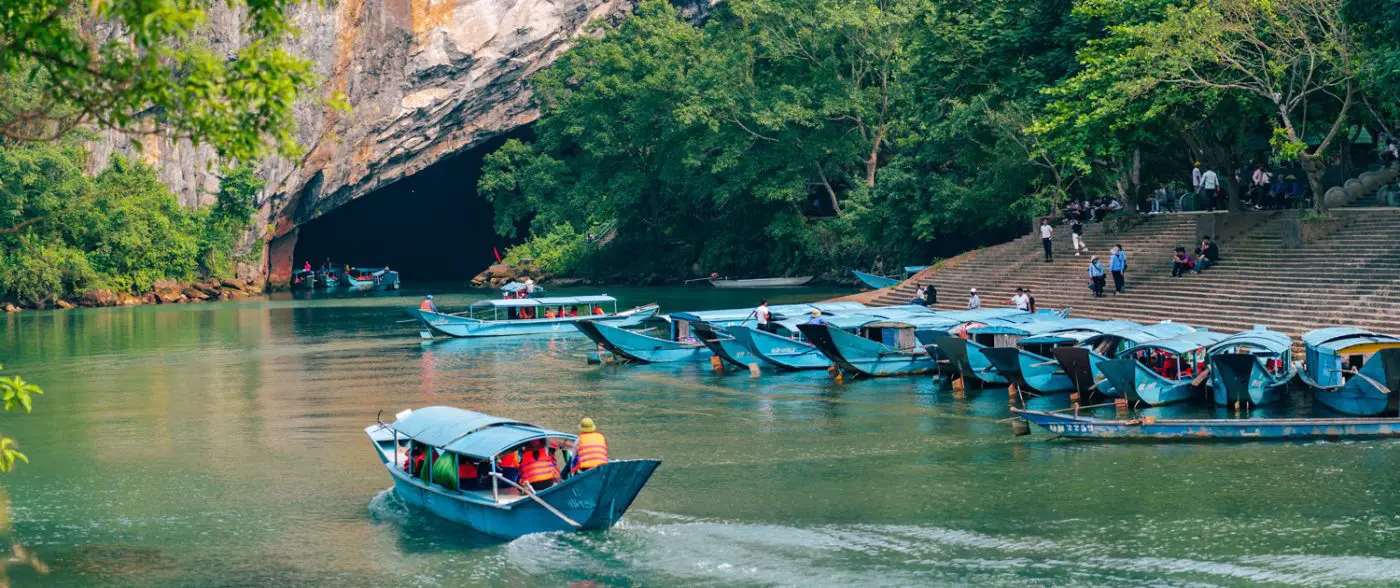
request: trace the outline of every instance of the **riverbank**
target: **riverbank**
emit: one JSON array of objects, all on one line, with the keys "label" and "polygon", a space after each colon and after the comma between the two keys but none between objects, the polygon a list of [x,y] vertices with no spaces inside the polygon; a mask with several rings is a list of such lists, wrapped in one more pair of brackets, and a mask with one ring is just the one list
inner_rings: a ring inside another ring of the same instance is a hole
[{"label": "riverbank", "polygon": [[175,304],[234,300],[263,295],[264,287],[261,282],[253,279],[211,279],[192,282],[179,282],[172,280],[160,280],[155,283],[151,291],[140,295],[106,289],[94,289],[73,300],[58,299],[51,302],[41,302],[34,304],[24,304],[8,301],[0,305],[0,310],[10,313],[26,310],[39,310],[128,306],[159,304]]}]

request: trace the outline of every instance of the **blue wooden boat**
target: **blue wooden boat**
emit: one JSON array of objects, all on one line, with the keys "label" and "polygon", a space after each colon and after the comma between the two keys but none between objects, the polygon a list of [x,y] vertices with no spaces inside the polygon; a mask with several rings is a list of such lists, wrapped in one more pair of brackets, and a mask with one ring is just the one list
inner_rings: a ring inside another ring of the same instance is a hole
[{"label": "blue wooden boat", "polygon": [[[1024,335],[1013,345],[981,349],[982,353],[991,364],[996,373],[1013,383],[1023,392],[1040,395],[1065,393],[1077,391],[1086,392],[1093,386],[1091,377],[1087,382],[1073,380],[1052,354],[1052,350],[1062,347],[1072,348],[1088,338],[1106,333],[1131,329],[1140,329],[1143,325],[1127,321],[1109,321],[1089,319],[1066,319],[1058,322],[1031,323],[1015,327]],[[973,336],[989,331],[1003,335],[1008,329],[1003,326],[992,325],[968,331]]]},{"label": "blue wooden boat", "polygon": [[946,358],[929,349],[929,342],[973,320],[989,320],[993,317],[1027,314],[1013,309],[993,309],[945,312],[933,311],[921,306],[910,305],[884,308],[848,322],[837,320],[824,325],[798,325],[805,337],[841,370],[857,375],[881,377],[889,376],[941,373],[954,369]]},{"label": "blue wooden boat", "polygon": [[1400,402],[1400,337],[1349,327],[1334,327],[1310,331],[1302,336],[1305,349],[1304,369],[1299,376],[1312,389],[1315,402],[1329,409],[1346,415],[1373,416],[1383,414],[1396,414]]},{"label": "blue wooden boat", "polygon": [[299,269],[293,271],[290,286],[291,290],[310,290],[314,289],[316,280],[316,273],[312,270]]},{"label": "blue wooden boat", "polygon": [[856,270],[851,270],[857,279],[872,289],[880,289],[897,285],[900,281],[899,279],[863,272]]},{"label": "blue wooden boat", "polygon": [[1095,334],[1080,342],[1074,347],[1058,347],[1050,350],[1054,357],[1075,385],[1075,389],[1084,392],[1086,385],[1091,393],[1108,397],[1120,397],[1124,394],[1115,387],[1112,381],[1105,379],[1098,369],[1100,363],[1116,357],[1125,350],[1144,343],[1191,333],[1196,329],[1186,325],[1169,321],[1159,323],[1138,328]]},{"label": "blue wooden boat", "polygon": [[[497,468],[498,459],[532,442],[545,442],[552,452],[570,453],[577,437],[516,421],[451,407],[436,406],[400,413],[392,424],[376,423],[365,428],[377,456],[392,478],[395,492],[405,502],[489,536],[509,539],[540,532],[609,529],[623,516],[661,461],[657,460],[617,460],[567,477],[561,482],[539,492],[518,487]],[[480,477],[467,480],[458,477],[458,464],[475,466]],[[408,472],[409,454],[424,456],[422,467],[414,472]],[[432,467],[443,460],[450,460],[443,469]]]},{"label": "blue wooden boat", "polygon": [[[733,325],[757,323],[754,308],[673,313],[648,321],[646,332],[636,332],[594,323],[578,323],[576,327],[605,350],[630,361],[644,363],[663,363],[697,361],[707,361],[713,354],[694,330],[694,325],[704,323],[712,330]],[[814,306],[804,304],[770,305],[769,310],[773,319],[805,313]],[[728,350],[737,357],[741,353],[748,354],[734,341]],[[818,303],[836,308],[851,305],[864,308],[858,303]],[[648,334],[657,330],[660,334]]]},{"label": "blue wooden boat", "polygon": [[[595,322],[623,327],[634,327],[657,314],[659,307],[653,303],[621,312],[616,312],[617,300],[606,295],[590,296],[484,300],[473,303],[465,313],[446,314],[416,309],[409,312],[429,330],[423,331],[425,339],[437,334],[453,337],[478,337],[576,333],[569,325],[587,322]],[[545,318],[549,312],[562,309],[573,315]],[[601,310],[609,306],[612,311],[595,314],[594,309]]]},{"label": "blue wooden boat", "polygon": [[982,352],[986,349],[999,346],[1013,346],[1018,341],[1032,332],[1023,326],[1066,321],[1071,309],[1060,311],[1043,310],[1033,314],[1013,309],[994,309],[1012,313],[968,319],[946,333],[925,342],[930,352],[946,359],[954,374],[961,378],[964,386],[995,385],[1007,385],[1009,380],[998,373]]},{"label": "blue wooden boat", "polygon": [[[513,297],[519,296],[521,292],[525,292],[529,290],[529,285],[515,280],[501,286],[499,290],[503,294],[509,295]],[[544,296],[546,293],[546,288],[537,284],[534,287],[533,292],[529,292],[529,296],[534,297]]]},{"label": "blue wooden boat", "polygon": [[1245,441],[1385,438],[1400,436],[1400,419],[1335,418],[1221,419],[1159,419],[1148,417],[1124,420],[1108,420],[1063,413],[1013,409],[1013,413],[1057,436],[1075,440],[1172,441]]},{"label": "blue wooden boat", "polygon": [[1272,331],[1261,325],[1249,331],[1228,337],[1208,349],[1209,377],[1214,403],[1224,406],[1243,406],[1272,404],[1282,398],[1289,383],[1297,376],[1297,369],[1291,360],[1291,339],[1286,335]]},{"label": "blue wooden boat", "polygon": [[345,272],[342,284],[347,288],[353,291],[365,291],[374,290],[378,291],[395,290],[400,288],[399,273],[386,267],[378,268],[357,268]]},{"label": "blue wooden boat", "polygon": [[1202,397],[1206,383],[1207,349],[1224,339],[1225,335],[1202,330],[1181,335],[1172,338],[1155,340],[1122,351],[1113,359],[1105,359],[1097,364],[1097,368],[1104,378],[1132,404],[1156,406]]},{"label": "blue wooden boat", "polygon": [[313,285],[315,289],[334,290],[344,287],[345,273],[342,269],[335,268],[328,269],[316,270]]},{"label": "blue wooden boat", "polygon": [[[758,330],[756,320],[750,319],[737,323],[717,326],[707,322],[693,322],[693,329],[699,339],[713,354],[729,364],[743,368],[755,363],[776,365],[783,369],[807,369],[828,367],[832,364],[813,346],[805,342],[797,325],[811,320],[810,311],[819,310],[823,321],[840,320],[847,317],[864,316],[870,308],[859,302],[820,302],[805,306],[803,315],[791,316],[790,309],[799,305],[782,305],[769,308],[773,314],[769,324],[770,331]],[[784,356],[781,363],[763,359],[762,353]]]}]

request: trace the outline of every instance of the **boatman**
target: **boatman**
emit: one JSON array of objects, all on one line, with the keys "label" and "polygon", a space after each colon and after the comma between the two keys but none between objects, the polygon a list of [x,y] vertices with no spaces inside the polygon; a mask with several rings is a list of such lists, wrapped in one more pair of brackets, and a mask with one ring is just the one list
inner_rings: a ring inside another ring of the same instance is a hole
[{"label": "boatman", "polygon": [[579,426],[579,432],[576,449],[575,464],[571,471],[571,475],[601,466],[608,463],[608,447],[604,435],[597,431],[594,423],[590,418],[586,417],[581,419]]},{"label": "boatman", "polygon": [[814,325],[822,325],[826,324],[824,319],[821,318],[821,311],[818,309],[813,309],[810,314],[811,318],[805,324]]},{"label": "boatman", "polygon": [[522,482],[528,484],[534,491],[542,491],[552,486],[560,479],[559,468],[553,456],[548,449],[546,441],[542,440],[531,441],[524,453],[520,465],[520,477]]},{"label": "boatman", "polygon": [[768,307],[768,302],[765,298],[760,304],[755,311],[755,315],[757,319],[757,325],[759,330],[767,332],[772,332],[769,322],[771,318],[771,312]]},{"label": "boatman", "polygon": [[439,311],[435,305],[432,294],[428,294],[420,304],[420,311],[439,313]]}]

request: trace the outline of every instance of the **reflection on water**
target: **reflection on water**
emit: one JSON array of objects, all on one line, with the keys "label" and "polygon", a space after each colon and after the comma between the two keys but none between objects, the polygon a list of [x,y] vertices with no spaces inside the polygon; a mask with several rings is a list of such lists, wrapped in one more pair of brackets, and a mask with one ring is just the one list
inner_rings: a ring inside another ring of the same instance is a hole
[{"label": "reflection on water", "polygon": [[[47,390],[31,417],[4,416],[5,433],[18,437],[34,463],[3,479],[14,500],[14,535],[54,568],[48,577],[11,565],[15,585],[93,586],[556,585],[577,581],[603,585],[896,585],[1025,583],[1054,585],[1233,584],[1379,584],[1399,582],[1398,442],[1172,446],[1050,442],[1041,434],[1016,439],[1008,433],[1005,390],[948,391],[929,378],[834,381],[823,372],[785,374],[711,370],[709,364],[626,366],[586,364],[586,340],[574,336],[422,342],[412,324],[396,323],[417,296],[405,294],[14,314],[0,326],[0,360]],[[619,527],[604,533],[548,534],[502,543],[445,522],[398,502],[362,431],[376,412],[447,403],[569,430],[585,414],[599,422],[617,457],[661,457],[663,464]],[[694,289],[612,291],[625,306],[659,300],[665,309],[747,306],[759,295],[785,303],[824,295],[808,291],[750,293]],[[441,307],[459,310],[480,295],[433,292]],[[1284,411],[1307,409],[1299,398]]]}]

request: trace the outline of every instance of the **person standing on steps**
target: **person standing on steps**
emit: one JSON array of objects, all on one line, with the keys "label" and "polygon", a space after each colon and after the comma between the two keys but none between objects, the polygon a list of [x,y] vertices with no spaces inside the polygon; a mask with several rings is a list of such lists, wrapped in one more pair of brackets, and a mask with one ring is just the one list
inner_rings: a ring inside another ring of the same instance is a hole
[{"label": "person standing on steps", "polygon": [[1090,285],[1094,298],[1102,298],[1106,281],[1104,271],[1098,256],[1092,256],[1088,270],[1090,281]]},{"label": "person standing on steps", "polygon": [[1207,211],[1214,212],[1216,209],[1217,192],[1219,187],[1219,181],[1216,172],[1212,169],[1208,168],[1201,177],[1201,188],[1200,193],[1204,198]]},{"label": "person standing on steps", "polygon": [[1053,229],[1049,223],[1049,219],[1043,218],[1041,223],[1040,230],[1044,252],[1044,262],[1048,263],[1053,261],[1052,241]]},{"label": "person standing on steps", "polygon": [[765,298],[759,305],[754,312],[756,318],[758,331],[771,332],[770,326],[771,312],[768,307],[768,302]]},{"label": "person standing on steps", "polygon": [[1201,192],[1203,174],[1200,167],[1201,163],[1197,160],[1192,170],[1192,192],[1199,196]]},{"label": "person standing on steps", "polygon": [[1126,268],[1126,254],[1120,244],[1116,244],[1111,252],[1109,268],[1114,281],[1115,294],[1122,294],[1124,286],[1124,277],[1123,273]]},{"label": "person standing on steps", "polygon": [[967,305],[967,309],[970,310],[980,309],[981,305],[980,298],[977,293],[977,289],[975,287],[971,289]]},{"label": "person standing on steps", "polygon": [[1085,245],[1082,236],[1083,231],[1082,214],[1077,214],[1072,217],[1071,223],[1072,243],[1077,257],[1081,254],[1081,249],[1086,252],[1088,251],[1087,245]]}]

